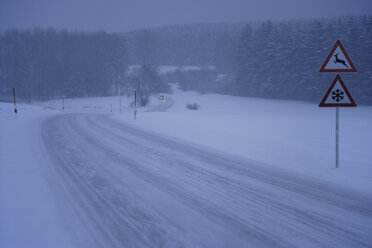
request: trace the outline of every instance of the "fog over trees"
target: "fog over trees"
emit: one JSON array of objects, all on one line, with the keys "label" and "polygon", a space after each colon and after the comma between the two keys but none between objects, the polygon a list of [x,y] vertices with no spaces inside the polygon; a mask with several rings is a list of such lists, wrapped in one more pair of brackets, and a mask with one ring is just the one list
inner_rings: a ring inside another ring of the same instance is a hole
[{"label": "fog over trees", "polygon": [[[19,98],[24,101],[41,100],[63,97],[75,97],[131,94],[134,89],[145,89],[143,95],[169,91],[169,83],[178,83],[184,90],[194,90],[204,93],[212,92],[245,96],[302,100],[318,102],[336,75],[317,72],[337,39],[341,40],[359,72],[341,75],[358,104],[372,104],[372,16],[347,17],[324,19],[298,20],[275,22],[269,20],[261,23],[233,23],[178,25],[132,31],[127,33],[59,31],[52,29],[8,30],[0,33],[0,99],[10,100],[12,87],[16,88]],[[199,70],[187,71],[178,70],[161,76],[156,74],[156,67],[162,65],[185,66],[199,66]],[[127,73],[129,65],[139,65],[138,70]]]},{"label": "fog over trees", "polygon": [[4,97],[9,96],[12,87],[16,87],[19,98],[25,100],[45,100],[64,96],[69,97],[102,96],[117,93],[124,78],[127,58],[125,44],[125,40],[122,35],[112,34],[101,32],[91,33],[79,32],[57,31],[53,29],[34,29],[25,31],[13,30],[7,31],[1,35],[0,44],[0,94]]},{"label": "fog over trees", "polygon": [[333,80],[335,73],[326,75],[318,72],[320,67],[336,41],[341,40],[358,70],[358,73],[342,73],[349,89],[359,103],[372,103],[372,59],[371,55],[372,49],[372,17],[347,17],[327,20],[315,20],[296,22],[287,22],[275,23],[268,21],[262,24],[258,29],[254,30],[248,25],[244,28],[240,38],[236,79],[236,93],[246,96],[253,96],[274,98],[319,101]]}]

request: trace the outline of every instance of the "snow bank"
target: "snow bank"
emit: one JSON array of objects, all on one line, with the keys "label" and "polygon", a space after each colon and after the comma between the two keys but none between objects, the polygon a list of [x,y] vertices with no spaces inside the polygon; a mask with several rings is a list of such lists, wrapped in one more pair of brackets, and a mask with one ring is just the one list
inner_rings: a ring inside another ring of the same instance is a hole
[{"label": "snow bank", "polygon": [[[53,182],[48,181],[47,156],[41,145],[40,134],[41,123],[49,117],[60,113],[56,111],[51,111],[52,107],[21,104],[17,106],[18,112],[17,116],[13,113],[14,108],[12,104],[0,103],[0,247],[24,248],[33,247],[54,247],[58,248],[81,247],[89,247],[87,234],[79,234],[77,239],[76,233],[85,231],[75,231],[70,225],[74,225],[76,217],[69,208],[54,195]],[[78,240],[84,237],[84,241]]]},{"label": "snow bank", "polygon": [[[218,95],[201,95],[196,93],[176,91],[174,95],[166,95],[174,100],[174,104],[167,112],[140,112],[134,122],[130,115],[115,115],[114,118],[129,124],[208,147],[217,150],[281,168],[347,186],[370,193],[372,189],[372,155],[371,151],[372,143],[372,107],[366,106],[359,106],[355,108],[340,108],[340,168],[335,169],[335,108],[319,108],[316,104],[304,102],[272,100]],[[187,109],[185,104],[196,102],[202,109],[195,111]]]}]

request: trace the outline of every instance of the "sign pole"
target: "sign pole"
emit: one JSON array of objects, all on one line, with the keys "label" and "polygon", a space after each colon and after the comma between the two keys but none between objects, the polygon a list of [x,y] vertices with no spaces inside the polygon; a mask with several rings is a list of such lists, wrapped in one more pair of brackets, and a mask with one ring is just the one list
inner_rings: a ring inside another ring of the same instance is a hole
[{"label": "sign pole", "polygon": [[335,150],[336,148],[336,152],[335,156],[336,155],[335,159],[336,163],[336,168],[340,167],[339,166],[339,107],[336,107],[336,134],[335,132],[336,138],[336,143]]},{"label": "sign pole", "polygon": [[[335,168],[339,168],[339,107],[356,107],[357,105],[341,78],[341,77],[338,73],[331,85],[328,89],[320,103],[318,107],[336,107],[335,134]],[[348,72],[357,72],[357,70],[346,51],[342,44],[338,39],[330,52],[327,57],[319,71],[320,72],[329,72],[333,73]]]},{"label": "sign pole", "polygon": [[62,109],[63,111],[65,107],[64,106],[64,97],[62,97]]},{"label": "sign pole", "polygon": [[121,98],[120,96],[119,103],[119,110],[121,114],[121,106],[122,108],[121,103]]}]

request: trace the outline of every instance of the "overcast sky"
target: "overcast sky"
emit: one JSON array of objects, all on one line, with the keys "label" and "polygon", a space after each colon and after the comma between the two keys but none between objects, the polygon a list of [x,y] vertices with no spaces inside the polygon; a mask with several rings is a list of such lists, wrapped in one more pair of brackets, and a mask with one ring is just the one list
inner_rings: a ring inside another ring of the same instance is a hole
[{"label": "overcast sky", "polygon": [[121,32],[139,28],[175,24],[181,24],[207,22],[224,22],[257,21],[271,19],[276,20],[318,17],[326,17],[344,15],[354,15],[367,14],[372,15],[372,0],[0,0],[0,30],[5,30],[9,28],[50,27],[93,31],[100,30]]}]

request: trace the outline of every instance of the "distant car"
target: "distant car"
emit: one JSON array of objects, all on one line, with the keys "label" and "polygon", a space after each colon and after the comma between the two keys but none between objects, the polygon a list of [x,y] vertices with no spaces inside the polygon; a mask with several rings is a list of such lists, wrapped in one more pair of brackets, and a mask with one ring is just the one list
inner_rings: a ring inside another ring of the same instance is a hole
[{"label": "distant car", "polygon": [[160,98],[160,100],[165,100],[165,96],[161,95]]}]

